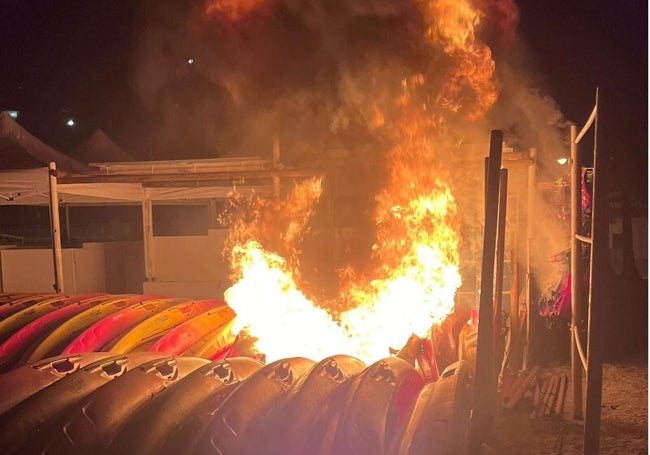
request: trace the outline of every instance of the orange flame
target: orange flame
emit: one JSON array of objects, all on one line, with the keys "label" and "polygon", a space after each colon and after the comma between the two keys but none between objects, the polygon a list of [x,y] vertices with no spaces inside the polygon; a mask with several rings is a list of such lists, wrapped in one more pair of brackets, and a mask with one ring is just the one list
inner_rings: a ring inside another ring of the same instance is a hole
[{"label": "orange flame", "polygon": [[[387,155],[388,179],[385,187],[377,196],[376,226],[377,235],[372,258],[374,267],[365,275],[350,273],[342,291],[343,311],[335,316],[321,304],[310,300],[300,290],[297,244],[307,226],[312,207],[320,197],[321,179],[309,180],[297,185],[284,201],[257,202],[248,206],[247,214],[233,224],[226,246],[236,283],[226,291],[225,297],[237,314],[238,326],[257,338],[257,347],[270,360],[296,355],[317,359],[336,353],[348,353],[369,363],[389,355],[389,348],[401,348],[412,333],[424,337],[433,324],[442,322],[453,310],[455,293],[461,284],[459,248],[460,242],[456,203],[436,152],[435,137],[445,125],[444,112],[463,112],[467,119],[474,120],[485,114],[496,100],[497,92],[493,80],[494,66],[489,49],[476,39],[474,30],[482,16],[464,0],[416,0],[428,27],[427,38],[429,45],[441,45],[453,64],[437,95],[424,94],[426,102],[419,101],[415,95],[426,90],[426,75],[418,74],[403,79],[403,94],[395,101],[400,113],[397,118],[384,115],[375,102],[370,107],[373,120],[369,126],[386,133],[394,145]],[[428,108],[429,101],[434,100],[443,110]]]},{"label": "orange flame", "polygon": [[475,30],[480,24],[482,14],[465,0],[419,0],[418,4],[428,27],[426,36],[431,46],[441,45],[446,54],[451,57],[454,63],[448,73],[437,100],[440,105],[453,112],[465,111],[468,120],[475,120],[484,116],[497,99],[498,93],[493,79],[495,67],[490,48],[476,39]]},{"label": "orange flame", "polygon": [[289,356],[303,356],[314,359],[321,359],[333,354],[353,352],[351,344],[326,310],[317,307],[298,290],[294,275],[288,269],[284,260],[277,255],[264,250],[258,243],[251,241],[235,248],[232,253],[233,261],[240,269],[241,277],[238,282],[227,290],[225,294],[226,299],[237,315],[235,325],[233,329],[236,333],[243,328],[257,339],[256,344],[258,351],[265,354],[268,362]]}]

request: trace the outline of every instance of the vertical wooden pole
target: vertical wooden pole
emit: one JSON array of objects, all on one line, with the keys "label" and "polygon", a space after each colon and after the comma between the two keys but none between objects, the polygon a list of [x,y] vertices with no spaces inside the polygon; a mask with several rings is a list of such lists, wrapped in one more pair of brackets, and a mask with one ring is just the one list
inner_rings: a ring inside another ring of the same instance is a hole
[{"label": "vertical wooden pole", "polygon": [[571,217],[570,221],[571,237],[571,271],[571,350],[571,386],[573,401],[572,415],[575,420],[583,418],[582,373],[583,368],[573,330],[574,327],[578,327],[581,320],[583,303],[582,281],[583,271],[581,265],[582,248],[576,234],[582,234],[580,229],[581,223],[581,163],[576,142],[577,132],[577,126],[572,124],[570,132],[570,142],[571,160],[570,164],[571,204]]},{"label": "vertical wooden pole", "polygon": [[[280,151],[279,138],[277,132],[273,138],[272,161],[272,169],[276,170],[280,168]],[[275,199],[280,199],[280,177],[274,174],[273,179],[273,194]]]},{"label": "vertical wooden pole", "polygon": [[[502,335],[503,289],[506,224],[507,205],[508,169],[500,169],[500,176],[498,212],[496,255],[496,275],[494,297],[493,328],[493,345],[495,349],[495,367],[496,378],[500,374],[503,358],[503,344],[499,343]],[[496,349],[501,349],[497,352]]]},{"label": "vertical wooden pole", "polygon": [[[510,335],[509,358],[509,363],[511,371],[518,371],[521,367],[520,332],[519,327],[520,319],[519,296],[519,273],[518,250],[518,239],[517,230],[511,235],[510,259],[511,263],[510,284]],[[518,221],[517,219],[514,226],[518,226]],[[519,204],[518,198],[516,199],[517,207]],[[520,212],[517,208],[517,214]]]},{"label": "vertical wooden pole", "polygon": [[599,101],[599,92],[597,88],[596,95],[596,116],[594,122],[594,144],[592,214],[591,225],[592,249],[590,275],[590,292],[588,314],[587,367],[585,419],[583,454],[597,454],[599,450],[602,392],[602,343],[605,333],[602,329],[603,310],[605,290],[607,285],[605,261],[609,261],[608,243],[607,190],[607,180],[604,173],[605,167],[600,164],[597,154],[597,134]]},{"label": "vertical wooden pole", "polygon": [[70,230],[71,232],[70,225],[70,216],[69,205],[66,204],[64,208],[65,216],[65,228],[66,226],[65,235],[66,233],[65,238],[67,242],[70,242],[71,237]]},{"label": "vertical wooden pole", "polygon": [[142,204],[143,228],[143,237],[145,261],[145,277],[148,282],[155,281],[155,273],[153,257],[154,252],[153,249],[153,235],[152,212],[152,203],[149,189],[144,187],[144,196]]},{"label": "vertical wooden pole", "polygon": [[526,329],[523,339],[523,358],[522,362],[524,370],[528,368],[528,364],[530,360],[530,347],[531,329],[530,318],[532,294],[532,280],[531,255],[533,236],[533,214],[535,209],[536,187],[536,150],[533,148],[528,151],[533,164],[528,167],[528,182],[526,220],[526,314],[525,325]]},{"label": "vertical wooden pole", "polygon": [[60,224],[58,194],[58,186],[56,172],[56,162],[49,162],[49,188],[50,198],[49,202],[50,210],[51,233],[53,254],[54,276],[54,289],[56,293],[64,293],[63,267]]},{"label": "vertical wooden pole", "polygon": [[493,287],[496,243],[500,173],[503,135],[502,131],[494,130],[491,134],[490,142],[489,171],[487,176],[485,220],[483,242],[481,279],[481,292],[479,305],[479,327],[478,327],[474,400],[469,439],[469,453],[476,454],[480,453],[481,445],[490,430],[496,403],[496,381],[494,370],[493,326],[492,322],[493,312]]}]

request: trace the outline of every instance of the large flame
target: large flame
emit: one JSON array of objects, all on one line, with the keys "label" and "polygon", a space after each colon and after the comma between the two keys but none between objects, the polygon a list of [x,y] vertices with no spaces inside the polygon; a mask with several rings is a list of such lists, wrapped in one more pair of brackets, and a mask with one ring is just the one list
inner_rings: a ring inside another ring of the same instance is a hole
[{"label": "large flame", "polygon": [[244,329],[257,339],[257,348],[271,360],[296,355],[317,359],[332,354],[347,353],[370,363],[388,355],[390,348],[401,348],[412,333],[424,337],[433,324],[442,322],[453,310],[455,293],[460,286],[459,230],[456,203],[437,154],[435,139],[445,124],[445,114],[463,112],[466,119],[474,120],[483,116],[496,100],[497,93],[493,79],[494,66],[489,49],[476,39],[474,31],[482,16],[464,0],[415,0],[427,27],[426,40],[428,45],[441,47],[452,63],[437,93],[427,93],[427,74],[415,74],[404,79],[402,95],[395,102],[399,115],[384,115],[378,104],[372,103],[373,118],[382,119],[368,125],[369,130],[381,131],[393,145],[386,155],[387,183],[377,196],[376,226],[377,232],[370,271],[363,274],[350,273],[342,288],[345,311],[335,314],[321,302],[314,302],[301,292],[297,246],[311,213],[310,209],[320,196],[320,179],[308,180],[297,186],[284,200],[253,204],[232,226],[226,248],[236,282],[224,295],[237,314],[237,329]]},{"label": "large flame", "polygon": [[445,53],[452,58],[453,64],[446,75],[443,86],[437,98],[438,103],[453,112],[464,111],[469,120],[475,120],[483,116],[496,101],[498,96],[496,86],[493,79],[495,66],[489,47],[476,39],[475,30],[480,24],[482,13],[477,9],[473,8],[467,0],[418,0],[418,4],[427,27],[427,39],[430,45],[443,47]]}]

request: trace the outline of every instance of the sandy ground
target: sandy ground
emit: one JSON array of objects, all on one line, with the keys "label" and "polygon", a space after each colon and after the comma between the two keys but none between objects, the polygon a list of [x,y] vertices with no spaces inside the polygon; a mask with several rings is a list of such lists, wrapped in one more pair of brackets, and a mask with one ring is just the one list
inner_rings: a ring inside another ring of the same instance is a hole
[{"label": "sandy ground", "polygon": [[[600,453],[625,455],[648,454],[648,378],[647,359],[604,364],[601,418]],[[533,407],[532,398],[523,399],[513,410],[501,408],[496,415],[492,434],[489,439],[489,445],[498,454],[583,454],[583,420],[572,420],[573,399],[568,392],[562,415],[531,418]],[[551,375],[564,372],[569,373],[568,365],[542,369],[540,375]]]}]

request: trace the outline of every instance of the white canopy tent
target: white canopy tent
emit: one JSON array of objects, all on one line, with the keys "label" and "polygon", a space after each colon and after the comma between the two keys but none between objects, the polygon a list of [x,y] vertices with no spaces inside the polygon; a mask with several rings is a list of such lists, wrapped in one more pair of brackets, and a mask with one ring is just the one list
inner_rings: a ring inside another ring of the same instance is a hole
[{"label": "white canopy tent", "polygon": [[90,172],[76,173],[58,172],[55,162],[51,162],[49,168],[41,168],[0,171],[0,205],[34,205],[49,206],[50,210],[55,279],[55,290],[63,293],[63,282],[61,260],[61,245],[59,219],[59,203],[66,206],[83,205],[138,205],[142,206],[145,274],[148,281],[154,281],[152,250],[153,243],[152,208],[153,203],[178,204],[206,204],[212,208],[211,201],[227,198],[234,191],[243,195],[257,194],[264,195],[278,194],[280,178],[300,179],[321,173],[318,169],[291,169],[254,157],[193,160],[105,163],[91,163]]},{"label": "white canopy tent", "polygon": [[[270,185],[264,186],[239,185],[211,187],[146,187],[141,183],[121,183],[98,182],[94,183],[58,183],[58,202],[67,205],[140,204],[147,198],[153,201],[177,202],[192,201],[205,201],[225,198],[234,190],[243,194],[254,192],[265,194],[270,192]],[[48,180],[48,167],[32,169],[0,171],[0,205],[48,205],[50,200],[50,192]]]}]

